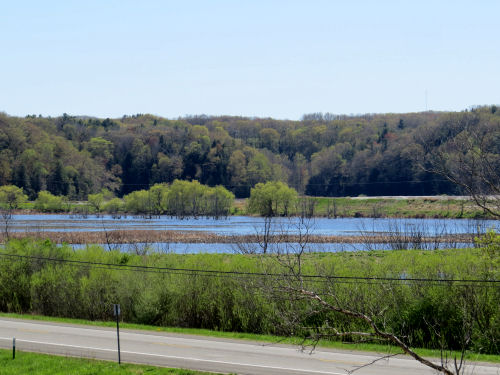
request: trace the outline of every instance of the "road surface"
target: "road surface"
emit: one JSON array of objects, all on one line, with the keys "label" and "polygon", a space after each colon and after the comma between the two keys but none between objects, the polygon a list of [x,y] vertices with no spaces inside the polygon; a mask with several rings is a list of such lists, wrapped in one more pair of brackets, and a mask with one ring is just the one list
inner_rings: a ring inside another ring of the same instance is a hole
[{"label": "road surface", "polygon": [[[129,362],[225,373],[279,375],[283,374],[302,375],[308,374],[345,375],[348,371],[371,362],[378,358],[375,354],[320,349],[311,354],[303,352],[292,346],[272,345],[238,340],[174,334],[150,331],[120,330],[121,358],[123,362]],[[12,338],[16,337],[16,349],[22,351],[31,351],[110,360],[117,360],[116,329],[5,318],[0,318],[0,347],[12,348]],[[355,374],[366,375],[435,374],[432,370],[407,357],[400,356],[379,361],[369,366],[359,369]],[[470,364],[465,373],[483,375],[500,374],[500,365]]]}]

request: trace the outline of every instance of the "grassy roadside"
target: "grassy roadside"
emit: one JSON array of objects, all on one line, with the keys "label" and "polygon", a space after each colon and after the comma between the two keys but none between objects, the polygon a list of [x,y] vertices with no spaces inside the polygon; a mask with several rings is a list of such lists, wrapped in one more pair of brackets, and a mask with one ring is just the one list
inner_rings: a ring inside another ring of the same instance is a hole
[{"label": "grassy roadside", "polygon": [[12,354],[10,350],[0,349],[0,375],[34,374],[37,375],[65,375],[69,374],[88,375],[96,375],[100,374],[111,375],[139,375],[143,374],[158,375],[170,374],[175,375],[207,375],[211,373],[188,370],[157,367],[146,365],[124,364],[119,365],[115,362],[58,356],[26,352],[16,352],[16,359],[12,360]]},{"label": "grassy roadside", "polygon": [[[235,332],[230,332],[214,331],[205,329],[166,327],[155,326],[127,323],[120,323],[120,327],[124,329],[144,330],[151,331],[171,333],[196,335],[229,339],[237,339],[259,341],[271,343],[299,345],[303,341],[299,338],[295,338],[256,334]],[[402,353],[399,348],[381,344],[363,343],[346,343],[322,340],[318,343],[317,347],[345,350],[375,352],[387,354],[390,353]],[[0,317],[35,320],[40,321],[55,322],[86,325],[101,327],[116,327],[116,322],[94,321],[90,321],[79,319],[52,317],[38,315],[7,313],[0,313]],[[483,362],[500,363],[500,355],[487,354],[467,353],[465,360]],[[422,356],[439,358],[441,354],[439,350],[425,349],[415,349],[416,352]],[[449,358],[460,353],[448,353]]]}]

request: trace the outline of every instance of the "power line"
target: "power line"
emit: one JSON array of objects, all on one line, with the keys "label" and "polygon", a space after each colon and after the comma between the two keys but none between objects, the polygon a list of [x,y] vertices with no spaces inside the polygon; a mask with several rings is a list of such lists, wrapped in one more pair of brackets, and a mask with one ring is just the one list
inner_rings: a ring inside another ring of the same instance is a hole
[{"label": "power line", "polygon": [[[362,182],[358,182],[340,181],[338,185],[351,186],[371,185],[390,184],[403,184],[407,183],[418,184],[428,184],[436,182],[450,182],[446,179],[434,179],[432,180],[412,180],[390,181],[380,181]],[[120,186],[134,186],[151,187],[157,184],[170,184],[171,182],[162,181],[164,182],[146,183],[119,183]],[[256,185],[244,184],[218,184],[227,188],[246,187],[253,187]],[[308,185],[313,186],[330,186],[334,184],[320,183],[308,183]],[[58,180],[54,180],[50,179],[45,182],[69,183],[69,181]]]},{"label": "power line", "polygon": [[457,283],[463,284],[478,285],[483,284],[500,285],[500,280],[460,279],[406,278],[384,277],[339,276],[315,275],[299,275],[274,273],[252,272],[232,271],[210,270],[206,270],[187,268],[164,267],[146,266],[85,261],[55,258],[27,255],[0,253],[0,256],[17,259],[30,259],[53,262],[65,263],[90,267],[110,269],[122,271],[135,271],[146,272],[167,273],[184,274],[193,276],[200,275],[204,276],[243,277],[263,277],[286,278],[298,277],[306,279],[328,281],[346,281],[395,282],[424,282],[444,284]]}]

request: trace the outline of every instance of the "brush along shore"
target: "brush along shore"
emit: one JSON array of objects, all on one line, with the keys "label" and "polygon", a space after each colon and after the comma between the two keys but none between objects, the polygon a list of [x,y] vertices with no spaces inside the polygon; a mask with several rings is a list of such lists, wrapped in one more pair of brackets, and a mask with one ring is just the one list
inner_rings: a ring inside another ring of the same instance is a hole
[{"label": "brush along shore", "polygon": [[[229,243],[233,244],[242,243],[256,243],[264,241],[261,235],[223,235],[198,231],[122,230],[107,230],[109,231],[73,232],[69,231],[49,232],[14,232],[9,234],[9,239],[21,239],[30,238],[40,240],[48,239],[55,243],[82,244],[97,244],[112,243],[116,244],[137,243]],[[307,241],[311,243],[343,243],[347,244],[358,243],[393,243],[397,241],[429,243],[474,243],[474,234],[451,234],[436,236],[425,236],[400,233],[401,234],[364,234],[349,236],[327,235],[309,235]],[[269,236],[266,240],[270,243],[295,243],[304,241],[303,236],[291,234],[278,234]],[[5,233],[0,233],[0,241],[4,243],[7,239]]]},{"label": "brush along shore", "polygon": [[[113,304],[121,304],[123,322],[168,327],[198,328],[222,331],[298,337],[305,339],[334,325],[348,332],[371,332],[371,326],[363,320],[347,318],[334,311],[322,309],[314,300],[294,297],[289,288],[299,286],[326,296],[333,303],[369,313],[388,330],[396,333],[412,346],[421,348],[459,350],[465,347],[469,353],[499,354],[499,330],[500,312],[497,305],[500,297],[497,235],[492,234],[481,244],[482,248],[438,250],[344,252],[334,253],[304,253],[298,258],[298,253],[242,254],[187,254],[165,253],[138,254],[109,251],[101,246],[90,246],[76,250],[67,245],[59,246],[49,241],[11,240],[2,247],[0,260],[0,289],[0,311],[90,320],[114,321]],[[300,260],[300,273],[298,281],[295,272],[296,258]],[[342,341],[357,342],[354,337],[345,337]],[[335,341],[340,338],[327,335],[325,339]]]},{"label": "brush along shore", "polygon": [[[479,207],[466,196],[442,196],[398,196],[368,197],[364,196],[354,197],[311,197],[307,196],[299,197],[296,205],[290,208],[290,215],[306,213],[308,216],[335,218],[362,217],[385,218],[480,218],[484,219],[495,218]],[[127,210],[121,199],[115,198],[120,204],[112,209],[104,206],[98,211],[87,201],[73,201],[66,204],[41,210],[36,208],[35,202],[27,202],[11,212],[13,214],[39,214],[66,213],[78,215],[109,214],[118,216],[135,215],[149,216],[159,214],[146,211],[133,211]],[[248,210],[248,199],[235,199],[228,215],[248,215],[252,213]]]}]

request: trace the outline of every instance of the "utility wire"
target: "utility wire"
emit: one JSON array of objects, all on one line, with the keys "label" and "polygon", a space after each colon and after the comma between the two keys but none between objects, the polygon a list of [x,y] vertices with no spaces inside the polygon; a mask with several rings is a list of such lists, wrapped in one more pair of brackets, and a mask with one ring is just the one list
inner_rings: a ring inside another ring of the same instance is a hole
[{"label": "utility wire", "polygon": [[308,275],[299,275],[274,273],[252,272],[209,270],[204,270],[188,268],[162,267],[134,265],[84,261],[36,256],[14,254],[0,253],[0,256],[9,258],[20,259],[30,259],[79,265],[90,267],[95,267],[119,270],[165,273],[172,273],[208,276],[206,275],[241,277],[268,277],[281,278],[300,277],[306,279],[313,279],[327,281],[341,281],[345,280],[354,281],[366,281],[377,282],[381,281],[390,282],[425,282],[447,284],[453,283],[472,284],[485,284],[500,285],[500,280],[461,279],[444,279],[422,278],[402,278],[380,277],[342,276]]},{"label": "utility wire", "polygon": [[[450,182],[446,179],[436,179],[432,180],[412,180],[390,181],[383,181],[361,182],[354,182],[342,181],[335,185],[350,186],[370,185],[391,184],[404,184],[408,183],[421,184],[430,184],[436,182]],[[156,184],[160,184],[164,183],[169,184],[169,182],[163,181],[165,182],[143,183],[119,183],[120,186],[140,186],[144,187],[148,186],[151,187]],[[244,184],[218,184],[227,188],[244,187],[253,187],[256,185]],[[56,183],[68,183],[69,181],[58,180],[47,178],[47,182]],[[330,186],[335,184],[319,183],[308,183],[308,185],[315,186]]]}]

